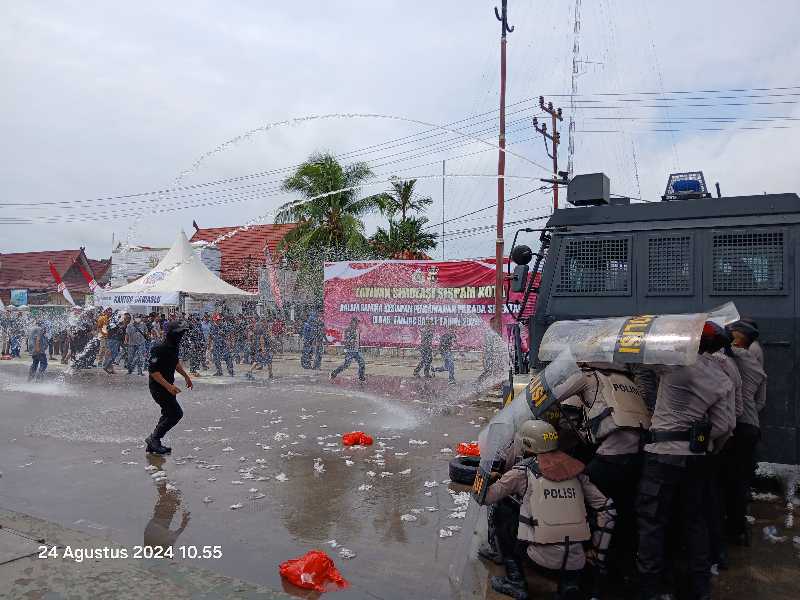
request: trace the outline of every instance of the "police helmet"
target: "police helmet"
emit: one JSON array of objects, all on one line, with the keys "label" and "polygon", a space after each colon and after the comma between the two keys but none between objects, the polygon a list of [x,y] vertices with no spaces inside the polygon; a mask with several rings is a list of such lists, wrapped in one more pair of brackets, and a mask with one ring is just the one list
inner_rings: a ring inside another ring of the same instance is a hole
[{"label": "police helmet", "polygon": [[554,451],[558,448],[558,435],[554,427],[546,421],[538,420],[527,420],[521,426],[519,432],[519,436],[521,440],[523,449],[529,453],[538,454]]}]

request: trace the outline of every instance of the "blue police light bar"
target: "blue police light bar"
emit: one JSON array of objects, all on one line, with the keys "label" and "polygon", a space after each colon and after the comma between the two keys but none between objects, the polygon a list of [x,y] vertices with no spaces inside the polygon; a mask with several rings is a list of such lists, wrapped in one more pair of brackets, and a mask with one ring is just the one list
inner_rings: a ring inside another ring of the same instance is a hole
[{"label": "blue police light bar", "polygon": [[707,198],[712,196],[708,193],[703,173],[701,170],[695,172],[675,173],[670,175],[665,192],[661,199],[665,201]]}]

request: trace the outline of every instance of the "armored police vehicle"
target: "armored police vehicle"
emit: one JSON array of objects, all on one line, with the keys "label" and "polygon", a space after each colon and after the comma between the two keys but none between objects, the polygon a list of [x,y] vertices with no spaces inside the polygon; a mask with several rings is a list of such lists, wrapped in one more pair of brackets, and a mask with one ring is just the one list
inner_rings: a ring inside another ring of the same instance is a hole
[{"label": "armored police vehicle", "polygon": [[762,460],[800,464],[800,297],[796,290],[800,275],[800,197],[795,193],[723,197],[713,197],[708,192],[701,172],[671,175],[662,201],[631,204],[629,199],[611,198],[609,180],[603,173],[575,176],[568,186],[568,200],[575,208],[555,210],[543,232],[536,265],[542,276],[528,279],[538,282],[536,312],[526,321],[530,343],[529,364],[534,365],[543,333],[553,321],[629,315],[701,312],[733,300],[742,316],[757,321],[768,377],[768,404],[762,416]]}]

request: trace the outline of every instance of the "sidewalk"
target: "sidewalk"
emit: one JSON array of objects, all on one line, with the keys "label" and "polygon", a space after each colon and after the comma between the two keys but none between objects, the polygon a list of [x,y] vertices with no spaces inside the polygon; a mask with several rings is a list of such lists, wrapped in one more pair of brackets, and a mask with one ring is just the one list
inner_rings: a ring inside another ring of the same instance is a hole
[{"label": "sidewalk", "polygon": [[[80,562],[67,558],[38,558],[38,548],[42,543],[50,547],[57,546],[60,557],[66,548],[76,549],[121,548],[107,540],[90,536],[53,523],[16,512],[0,509],[0,562],[0,584],[0,599],[35,598],[107,599],[121,600],[146,598],[201,599],[206,598],[288,600],[292,596],[240,580],[222,576],[177,560],[118,558],[87,559]],[[18,555],[35,552],[27,557]],[[213,561],[208,565],[213,569]]]}]

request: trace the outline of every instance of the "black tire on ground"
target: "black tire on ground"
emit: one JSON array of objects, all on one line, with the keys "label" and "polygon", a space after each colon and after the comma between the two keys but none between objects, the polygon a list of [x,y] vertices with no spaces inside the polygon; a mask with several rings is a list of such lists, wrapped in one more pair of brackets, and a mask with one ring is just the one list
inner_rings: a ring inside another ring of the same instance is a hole
[{"label": "black tire on ground", "polygon": [[449,464],[449,474],[451,481],[457,483],[465,485],[472,486],[474,482],[480,461],[480,457],[466,456],[460,456],[451,460]]}]

